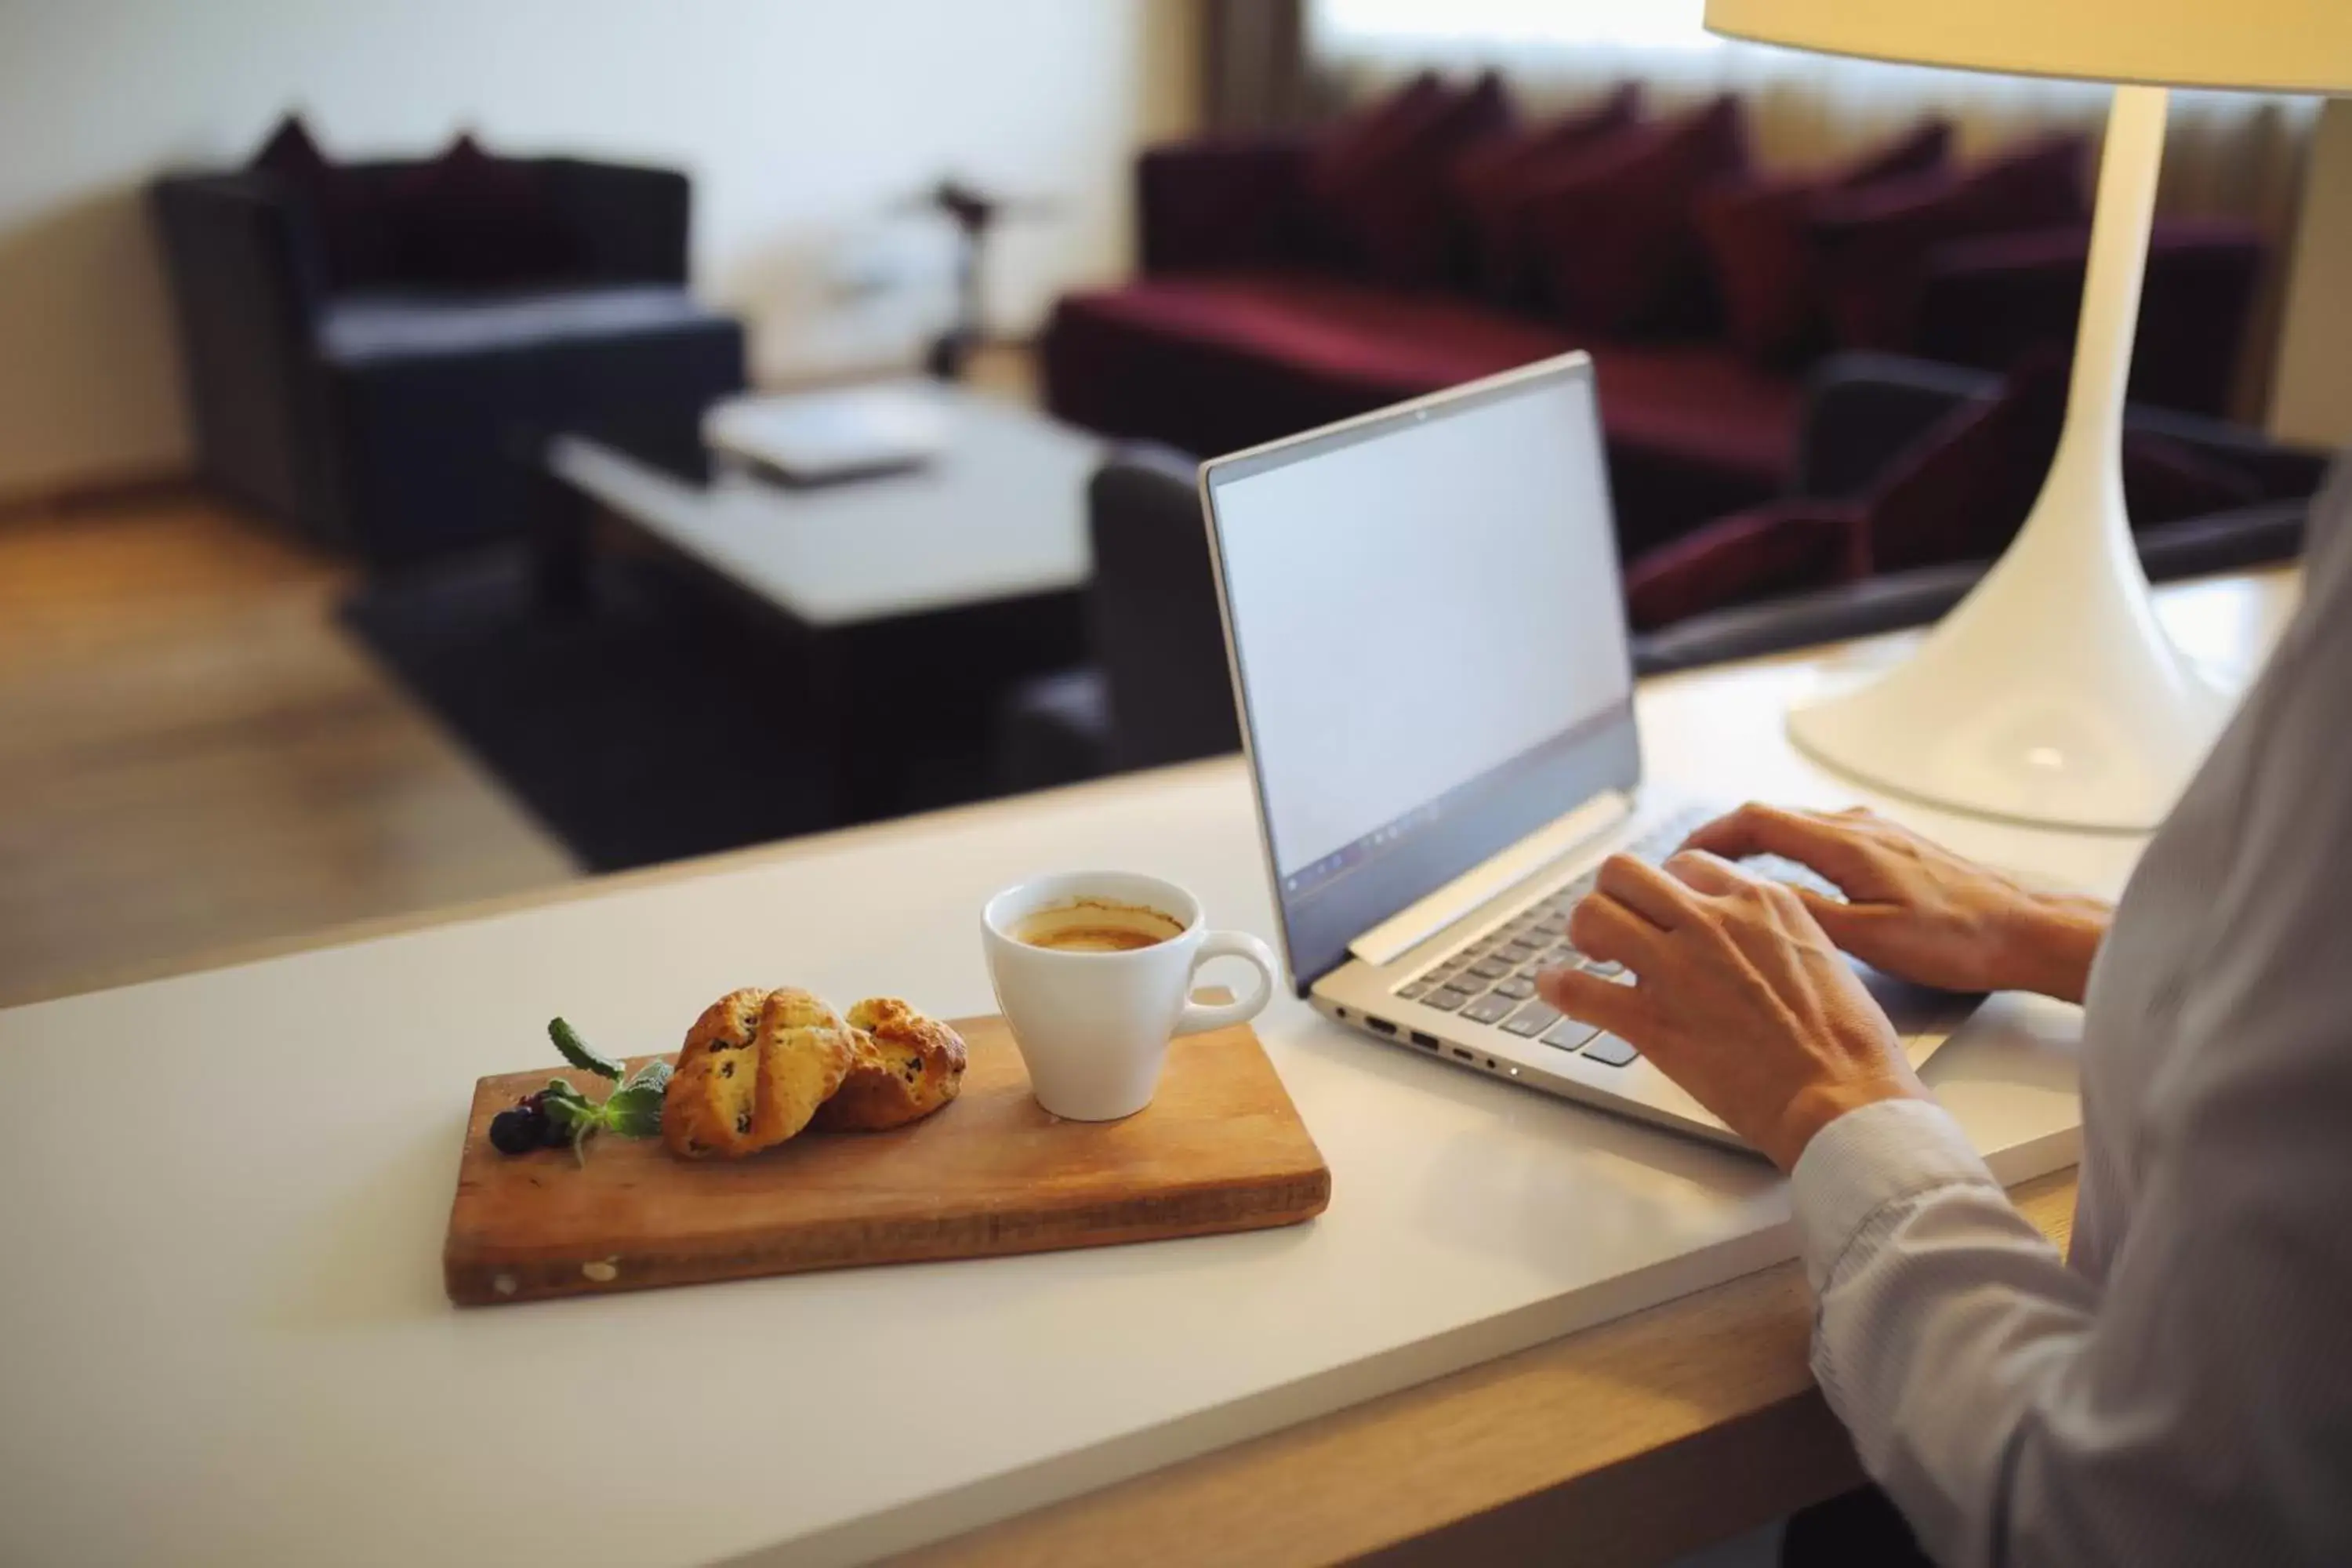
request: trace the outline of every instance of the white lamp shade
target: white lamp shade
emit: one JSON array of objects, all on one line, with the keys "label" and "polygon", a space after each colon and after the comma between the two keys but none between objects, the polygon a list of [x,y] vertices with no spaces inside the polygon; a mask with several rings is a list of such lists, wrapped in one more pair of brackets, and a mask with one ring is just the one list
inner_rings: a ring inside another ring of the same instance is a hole
[{"label": "white lamp shade", "polygon": [[1996,72],[2149,84],[2322,94],[2352,93],[2352,0],[1706,0],[1706,25],[1718,34],[1814,51]]}]

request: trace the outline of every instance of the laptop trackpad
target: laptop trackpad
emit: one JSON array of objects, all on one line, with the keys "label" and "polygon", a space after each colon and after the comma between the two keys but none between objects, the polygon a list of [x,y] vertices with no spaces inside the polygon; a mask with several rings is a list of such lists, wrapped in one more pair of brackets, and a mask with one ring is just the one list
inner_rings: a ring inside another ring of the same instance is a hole
[{"label": "laptop trackpad", "polygon": [[1983,994],[1947,992],[1902,980],[1852,959],[1853,969],[1890,1018],[1906,1046],[1906,1055],[1916,1068],[1975,1013],[1984,999]]}]

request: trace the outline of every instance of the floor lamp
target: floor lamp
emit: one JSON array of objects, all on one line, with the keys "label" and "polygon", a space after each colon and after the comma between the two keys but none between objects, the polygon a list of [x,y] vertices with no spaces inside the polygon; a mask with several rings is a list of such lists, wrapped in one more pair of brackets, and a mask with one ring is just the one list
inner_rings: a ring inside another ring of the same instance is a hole
[{"label": "floor lamp", "polygon": [[1857,780],[1938,806],[2033,824],[2080,829],[2146,831],[2161,820],[2227,718],[2235,695],[2211,685],[2178,653],[2156,618],[2131,536],[2121,484],[2121,420],[2171,85],[2318,93],[2352,92],[2352,0],[1706,0],[1706,26],[1736,38],[1886,60],[2117,82],[2102,155],[2088,269],[2063,436],[2037,502],[2010,550],[1906,662],[1857,689],[1793,709],[1788,728],[1800,748]]}]

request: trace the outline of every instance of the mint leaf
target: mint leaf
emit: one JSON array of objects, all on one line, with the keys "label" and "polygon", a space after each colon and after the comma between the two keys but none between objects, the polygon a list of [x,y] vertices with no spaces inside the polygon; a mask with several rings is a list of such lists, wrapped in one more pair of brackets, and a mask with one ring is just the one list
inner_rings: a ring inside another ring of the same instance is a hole
[{"label": "mint leaf", "polygon": [[634,1138],[656,1137],[660,1133],[665,1083],[637,1080],[613,1091],[600,1110],[603,1124],[622,1135]]},{"label": "mint leaf", "polygon": [[551,1039],[561,1055],[572,1066],[617,1081],[623,1077],[622,1065],[590,1048],[567,1022],[559,1017],[550,1021],[548,1030]]},{"label": "mint leaf", "polygon": [[666,1090],[674,1072],[671,1063],[656,1057],[626,1079],[621,1087],[625,1089],[649,1085],[657,1092]]},{"label": "mint leaf", "polygon": [[602,1121],[601,1108],[562,1079],[551,1079],[542,1099],[545,1112],[565,1133],[576,1133],[583,1127],[593,1127]]}]

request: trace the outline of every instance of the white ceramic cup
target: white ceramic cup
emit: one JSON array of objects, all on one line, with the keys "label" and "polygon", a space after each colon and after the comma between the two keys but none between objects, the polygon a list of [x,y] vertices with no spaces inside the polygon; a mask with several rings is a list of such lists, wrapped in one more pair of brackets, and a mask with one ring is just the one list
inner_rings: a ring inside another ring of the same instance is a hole
[{"label": "white ceramic cup", "polygon": [[[1227,1026],[1252,1018],[1265,1006],[1278,980],[1279,963],[1265,942],[1245,932],[1207,931],[1198,899],[1172,882],[1126,872],[1078,872],[1040,878],[996,894],[982,910],[983,943],[1000,1010],[1008,1020],[1041,1106],[1056,1116],[1077,1121],[1110,1121],[1131,1115],[1149,1105],[1158,1087],[1170,1037]],[[1169,916],[1182,931],[1153,945],[1118,951],[1075,951],[1031,946],[1014,934],[1023,922],[1037,913],[1087,900],[1144,908]],[[1219,956],[1242,957],[1258,969],[1258,984],[1241,1000],[1212,1006],[1190,1001],[1193,973],[1204,962]]]}]

